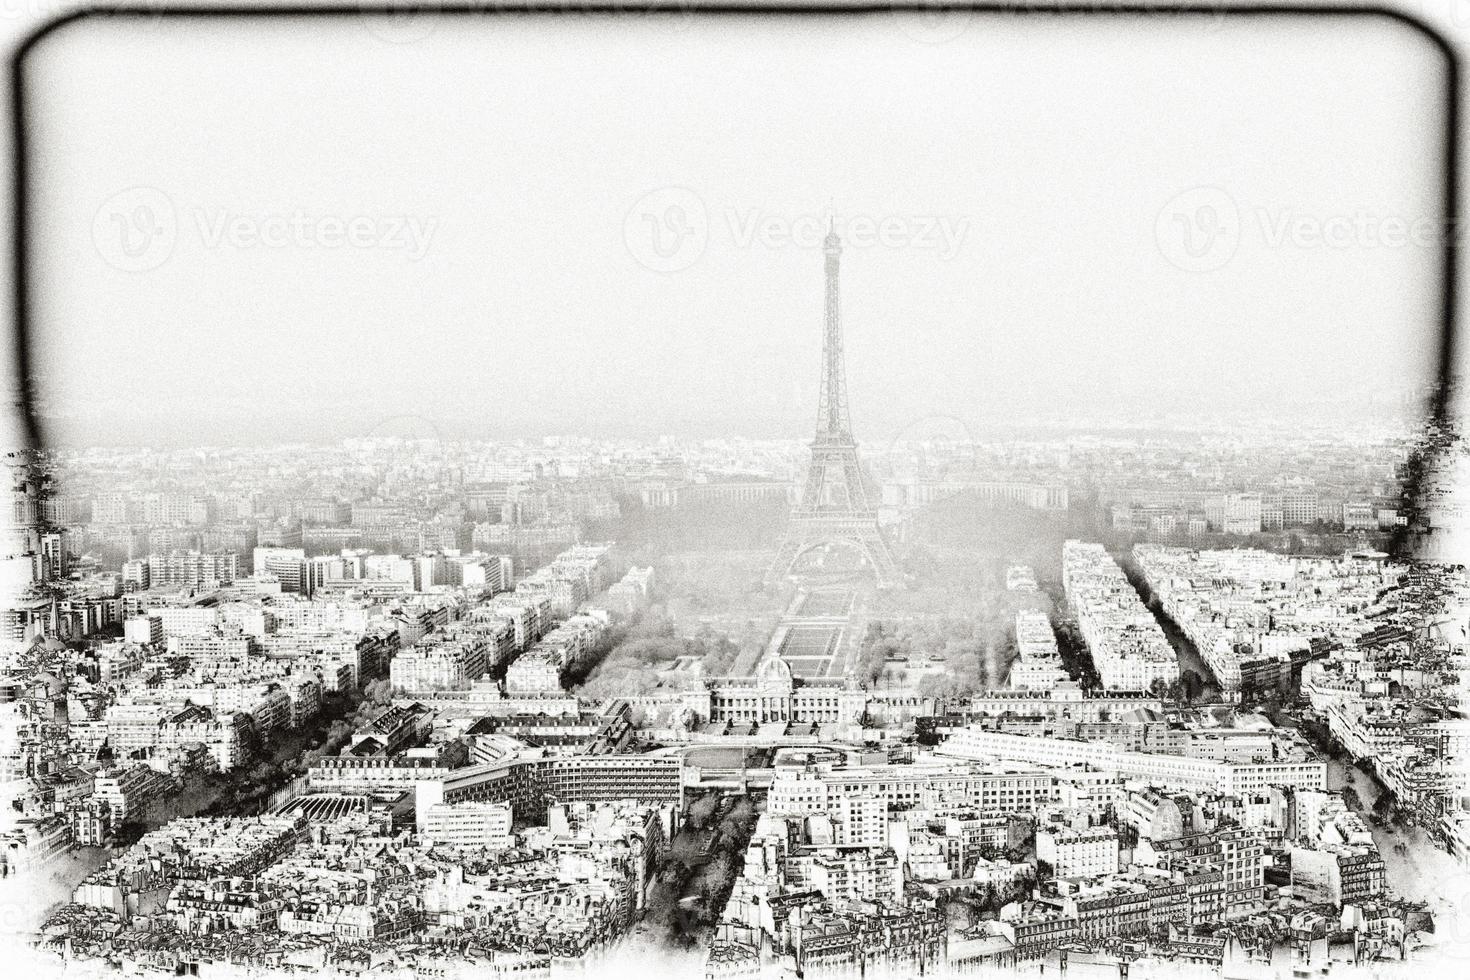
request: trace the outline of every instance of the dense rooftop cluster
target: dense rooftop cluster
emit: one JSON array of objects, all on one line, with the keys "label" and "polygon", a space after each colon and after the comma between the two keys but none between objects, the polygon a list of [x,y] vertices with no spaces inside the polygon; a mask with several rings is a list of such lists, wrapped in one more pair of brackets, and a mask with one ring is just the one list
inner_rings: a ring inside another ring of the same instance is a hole
[{"label": "dense rooftop cluster", "polygon": [[[51,460],[59,491],[17,508],[7,573],[24,586],[0,661],[0,743],[7,872],[51,873],[84,844],[116,847],[76,874],[68,901],[47,913],[39,945],[79,961],[182,974],[223,966],[397,975],[590,974],[651,940],[710,977],[928,975],[1030,965],[1183,963],[1235,974],[1260,964],[1403,958],[1432,943],[1432,921],[1398,852],[1411,827],[1460,861],[1470,852],[1464,765],[1470,731],[1460,709],[1470,591],[1462,567],[1394,559],[1375,549],[1398,529],[1394,437],[1286,451],[1262,431],[1231,440],[1046,434],[963,447],[894,445],[876,461],[886,522],[954,495],[979,500],[1006,520],[1085,519],[1095,533],[986,557],[968,588],[999,628],[936,630],[942,649],[888,656],[860,679],[851,654],[870,600],[851,584],[777,589],[767,642],[740,645],[718,635],[740,617],[710,594],[673,617],[663,599],[668,565],[584,533],[624,514],[742,515],[784,506],[800,470],[801,446],[736,440],[645,445],[587,440],[492,444],[360,439],[332,448],[146,455],[98,449]],[[981,680],[963,687],[922,682],[962,666]],[[1212,693],[1183,682],[1188,658]],[[1286,482],[1261,475],[1288,462],[1297,472]],[[627,668],[586,683],[608,659]]]}]

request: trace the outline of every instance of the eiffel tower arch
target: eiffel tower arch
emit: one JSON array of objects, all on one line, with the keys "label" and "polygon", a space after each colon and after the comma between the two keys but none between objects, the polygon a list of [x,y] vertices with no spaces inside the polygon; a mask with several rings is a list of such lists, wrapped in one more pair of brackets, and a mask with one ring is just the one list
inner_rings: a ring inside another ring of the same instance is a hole
[{"label": "eiffel tower arch", "polygon": [[876,496],[862,468],[850,427],[840,319],[839,280],[841,241],[831,229],[824,241],[826,286],[823,359],[816,435],[811,445],[812,457],[801,497],[792,513],[789,529],[766,578],[768,586],[788,576],[801,557],[814,548],[842,543],[859,551],[876,576],[879,588],[900,587],[903,580],[878,521]]}]

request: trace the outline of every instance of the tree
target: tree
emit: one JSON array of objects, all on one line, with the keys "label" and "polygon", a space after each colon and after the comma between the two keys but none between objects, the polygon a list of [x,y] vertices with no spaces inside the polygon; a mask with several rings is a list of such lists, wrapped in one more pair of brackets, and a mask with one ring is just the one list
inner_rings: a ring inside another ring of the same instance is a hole
[{"label": "tree", "polygon": [[715,812],[718,800],[714,793],[696,798],[688,807],[688,823],[694,830],[702,830]]},{"label": "tree", "polygon": [[944,909],[949,930],[951,934],[962,934],[974,927],[976,917],[969,903],[963,900],[950,899],[945,901]]},{"label": "tree", "polygon": [[920,681],[917,689],[920,697],[931,697],[948,700],[952,700],[972,695],[977,688],[973,679],[946,673],[925,675]]},{"label": "tree", "polygon": [[1185,670],[1181,676],[1181,684],[1186,701],[1192,702],[1203,694],[1204,680],[1202,676],[1193,670]]}]

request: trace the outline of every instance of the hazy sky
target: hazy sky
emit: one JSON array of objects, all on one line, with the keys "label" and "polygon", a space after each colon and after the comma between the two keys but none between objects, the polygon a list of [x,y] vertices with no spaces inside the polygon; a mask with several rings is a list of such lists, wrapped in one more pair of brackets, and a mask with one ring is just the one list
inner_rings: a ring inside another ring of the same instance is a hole
[{"label": "hazy sky", "polygon": [[55,34],[34,55],[36,291],[53,434],[78,442],[326,438],[367,433],[384,417],[418,412],[455,434],[804,434],[815,424],[823,267],[815,233],[830,207],[845,238],[843,297],[852,410],[859,439],[877,440],[929,412],[981,420],[1067,411],[1136,415],[1177,408],[1236,411],[1334,398],[1425,374],[1436,324],[1441,65],[1425,40],[1375,20],[994,17],[906,22],[881,14],[837,19],[502,17],[488,19],[82,23]]}]

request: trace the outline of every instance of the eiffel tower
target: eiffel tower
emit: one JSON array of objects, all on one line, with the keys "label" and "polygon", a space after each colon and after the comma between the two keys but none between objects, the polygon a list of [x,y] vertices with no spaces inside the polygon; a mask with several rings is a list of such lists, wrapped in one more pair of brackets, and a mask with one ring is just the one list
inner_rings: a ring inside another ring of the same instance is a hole
[{"label": "eiffel tower", "polygon": [[826,289],[823,363],[816,434],[812,447],[812,460],[801,498],[792,513],[789,530],[766,579],[768,586],[788,576],[798,560],[810,550],[823,545],[842,543],[859,549],[875,574],[880,589],[902,585],[896,562],[878,524],[876,499],[861,467],[849,420],[839,305],[839,274],[841,241],[831,228],[824,240]]}]

